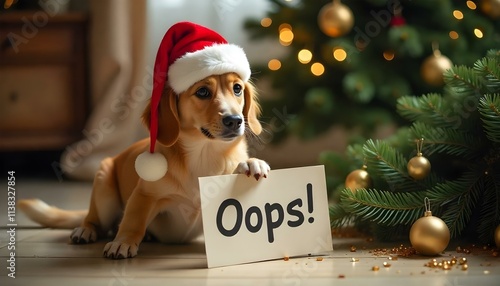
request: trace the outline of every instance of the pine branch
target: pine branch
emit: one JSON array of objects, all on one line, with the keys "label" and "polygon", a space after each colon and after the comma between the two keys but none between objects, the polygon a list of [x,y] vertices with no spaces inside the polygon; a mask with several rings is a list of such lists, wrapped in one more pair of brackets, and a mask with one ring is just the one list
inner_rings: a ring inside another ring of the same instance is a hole
[{"label": "pine branch", "polygon": [[418,121],[440,127],[445,128],[453,128],[457,127],[456,120],[456,116],[452,111],[450,107],[440,94],[432,93],[420,97],[412,96],[404,96],[398,99],[397,104],[397,112],[405,118],[411,121]]},{"label": "pine branch", "polygon": [[383,141],[374,141],[370,139],[363,145],[364,155],[367,163],[371,172],[378,176],[383,176],[389,183],[396,184],[400,183],[408,179],[408,174],[406,174],[406,170],[407,160],[393,148]]},{"label": "pine branch", "polygon": [[479,155],[483,147],[482,140],[467,132],[457,130],[448,128],[437,128],[421,122],[415,122],[411,127],[414,138],[423,138],[425,139],[423,147],[423,154],[429,156],[435,153],[441,153],[456,156],[462,156],[466,159],[471,159]]},{"label": "pine branch", "polygon": [[500,143],[500,94],[496,94],[492,95],[488,94],[480,99],[480,103],[478,108],[480,113],[483,124],[484,130],[488,139],[496,143]]},{"label": "pine branch", "polygon": [[495,57],[486,57],[482,59],[477,61],[474,65],[474,69],[478,75],[480,75],[483,79],[483,85],[484,93],[498,93],[500,90],[500,56]]},{"label": "pine branch", "polygon": [[392,192],[373,189],[368,190],[364,189],[359,189],[354,193],[349,189],[344,189],[341,196],[342,205],[345,211],[356,215],[366,220],[387,226],[393,226],[403,224],[411,224],[425,213],[423,204],[425,195],[424,192]]},{"label": "pine branch", "polygon": [[498,58],[496,59],[500,58],[500,50],[499,50],[492,49],[487,51],[486,57],[491,58]]},{"label": "pine branch", "polygon": [[450,230],[451,237],[458,237],[470,220],[474,209],[481,195],[484,191],[484,176],[478,173],[478,171],[469,171],[463,175],[460,179],[437,184],[436,186],[429,191],[429,197],[431,201],[438,202],[445,211],[443,213],[441,218],[446,223]]},{"label": "pine branch", "polygon": [[329,210],[331,225],[332,228],[339,228],[348,224],[353,221],[354,217],[355,217],[352,213],[346,212],[344,208],[339,204],[335,204],[335,205],[330,206]]},{"label": "pine branch", "polygon": [[384,141],[374,141],[370,139],[363,146],[365,158],[367,163],[369,173],[374,175],[376,177],[384,180],[392,190],[402,190],[409,192],[423,190],[427,189],[437,182],[437,177],[433,174],[422,180],[415,180],[409,176],[407,169],[408,160],[402,156],[402,154],[389,145]]},{"label": "pine branch", "polygon": [[446,84],[445,91],[450,96],[455,100],[459,100],[469,96],[473,96],[478,97],[483,94],[482,89],[482,77],[474,70],[466,66],[454,66],[454,67],[444,72],[444,80]]}]

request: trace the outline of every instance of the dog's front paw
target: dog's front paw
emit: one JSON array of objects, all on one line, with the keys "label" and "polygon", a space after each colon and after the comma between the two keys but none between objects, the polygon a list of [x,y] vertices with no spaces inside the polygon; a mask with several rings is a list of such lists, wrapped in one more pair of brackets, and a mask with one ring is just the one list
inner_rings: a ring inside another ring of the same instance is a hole
[{"label": "dog's front paw", "polygon": [[252,176],[257,180],[258,180],[262,177],[267,178],[268,175],[270,171],[270,166],[264,161],[259,159],[253,158],[251,158],[247,160],[247,161],[239,163],[234,173],[239,174],[245,174],[249,177]]},{"label": "dog's front paw", "polygon": [[113,241],[106,244],[103,251],[103,256],[108,258],[115,259],[122,259],[135,257],[137,254],[138,249],[138,245],[133,243],[131,244],[117,241]]},{"label": "dog's front paw", "polygon": [[83,244],[92,243],[96,241],[97,239],[97,235],[96,230],[88,227],[78,227],[73,230],[73,231],[70,236],[71,242],[75,244]]}]

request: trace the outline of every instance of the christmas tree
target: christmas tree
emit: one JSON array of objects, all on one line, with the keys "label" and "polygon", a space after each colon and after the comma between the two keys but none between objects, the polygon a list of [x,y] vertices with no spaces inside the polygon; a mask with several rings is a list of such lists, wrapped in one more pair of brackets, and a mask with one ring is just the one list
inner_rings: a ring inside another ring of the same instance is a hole
[{"label": "christmas tree", "polygon": [[[272,39],[284,46],[285,54],[279,58],[270,58],[267,66],[252,65],[258,78],[269,78],[277,96],[263,102],[263,119],[272,120],[274,111],[286,109],[289,115],[287,128],[272,135],[276,142],[290,135],[294,135],[304,139],[312,139],[336,125],[352,131],[348,143],[362,143],[368,138],[373,138],[380,126],[400,126],[408,124],[395,110],[397,99],[408,94],[417,95],[440,91],[442,87],[442,72],[451,66],[450,60],[457,65],[471,65],[489,49],[500,45],[500,28],[498,0],[483,1],[476,4],[474,1],[430,0],[415,1],[379,0],[340,1],[336,0],[270,0],[272,8],[263,19],[247,20],[246,27],[252,39]],[[355,162],[345,155],[328,152],[319,159],[326,165],[329,189],[333,190],[343,182]]]},{"label": "christmas tree", "polygon": [[[336,227],[352,222],[366,226],[367,221],[375,228],[375,232],[386,237],[390,237],[409,229],[412,223],[424,213],[424,197],[430,198],[433,215],[443,218],[448,226],[452,237],[459,237],[465,234],[470,234],[486,244],[492,242],[495,229],[500,223],[500,50],[490,50],[485,57],[475,62],[474,67],[456,66],[444,73],[446,85],[442,94],[430,93],[420,97],[408,96],[401,97],[397,102],[397,110],[400,115],[413,122],[411,126],[401,128],[393,137],[386,140],[368,140],[362,145],[350,146],[348,153],[359,165],[366,164],[369,178],[358,178],[358,183],[366,182],[372,186],[365,188],[357,188],[355,184],[341,191],[340,203],[331,207],[332,223]],[[411,170],[408,159],[421,153],[421,157],[428,158],[429,163],[420,166],[428,175]]]},{"label": "christmas tree", "polygon": [[[498,160],[498,112],[500,100],[498,93],[498,52],[490,51],[487,57],[477,62],[489,49],[500,46],[500,2],[496,0],[472,1],[424,1],[370,0],[351,1],[327,0],[270,0],[273,8],[264,19],[246,21],[246,27],[254,39],[272,38],[284,45],[287,53],[279,59],[269,59],[268,66],[253,66],[264,77],[270,78],[274,88],[281,96],[263,102],[264,118],[272,118],[274,110],[286,107],[290,123],[286,131],[273,135],[278,140],[292,134],[305,139],[313,138],[336,124],[354,130],[351,143],[344,155],[325,150],[318,160],[326,166],[328,183],[332,201],[331,213],[333,227],[353,225],[370,230],[381,238],[396,238],[399,233],[407,237],[412,222],[424,215],[424,197],[430,198],[433,215],[443,218],[454,238],[468,233],[479,234],[480,241],[491,242],[494,229],[500,222],[500,210]],[[373,137],[373,131],[384,123],[402,126],[393,137],[383,140],[365,140]],[[408,161],[415,156],[420,163],[408,169]],[[344,186],[350,180],[351,189]]]}]

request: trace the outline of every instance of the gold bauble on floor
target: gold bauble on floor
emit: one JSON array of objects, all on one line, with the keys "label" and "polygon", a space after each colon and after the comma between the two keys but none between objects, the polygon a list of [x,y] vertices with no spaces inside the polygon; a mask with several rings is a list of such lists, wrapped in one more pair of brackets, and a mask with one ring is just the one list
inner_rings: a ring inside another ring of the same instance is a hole
[{"label": "gold bauble on floor", "polygon": [[448,228],[444,221],[437,217],[433,216],[431,212],[427,211],[423,217],[414,222],[410,230],[410,240],[413,247],[419,253],[423,255],[428,255],[430,256],[439,254],[445,250],[450,240],[450,233]]}]

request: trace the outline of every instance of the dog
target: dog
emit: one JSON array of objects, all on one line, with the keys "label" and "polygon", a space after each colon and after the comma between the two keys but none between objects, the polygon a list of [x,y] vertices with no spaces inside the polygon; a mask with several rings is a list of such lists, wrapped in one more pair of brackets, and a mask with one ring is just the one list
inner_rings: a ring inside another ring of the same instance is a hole
[{"label": "dog", "polygon": [[[172,88],[167,84],[163,90],[158,111],[158,132],[156,152],[160,153],[168,160],[168,171],[165,176],[156,181],[147,181],[140,178],[134,169],[134,162],[137,156],[146,151],[149,145],[148,139],[137,142],[116,157],[103,159],[95,177],[88,211],[66,211],[48,205],[37,199],[20,201],[19,206],[31,219],[46,227],[59,228],[75,228],[70,236],[70,241],[76,244],[91,243],[104,236],[119,225],[114,240],[106,244],[103,251],[105,257],[115,259],[130,258],[136,256],[141,242],[145,236],[146,232],[159,241],[165,243],[185,243],[197,237],[202,233],[201,211],[198,177],[228,174],[245,174],[258,180],[267,177],[271,168],[265,161],[248,156],[247,136],[255,136],[261,133],[262,127],[258,118],[261,112],[254,85],[249,81],[243,81],[238,74],[230,72],[219,75],[211,75],[197,82],[180,94],[176,94]],[[151,103],[144,110],[143,119],[146,126],[150,129]],[[180,210],[187,208],[191,210],[188,215]]]}]

